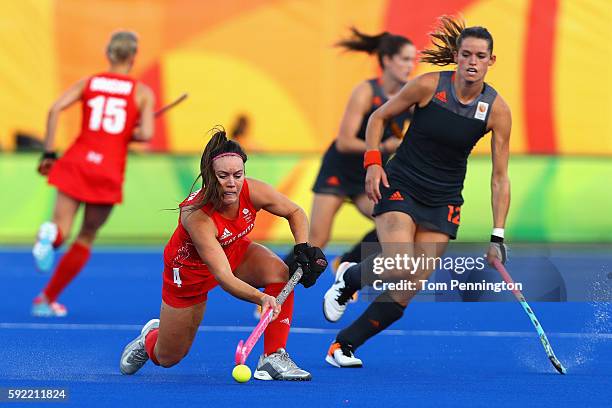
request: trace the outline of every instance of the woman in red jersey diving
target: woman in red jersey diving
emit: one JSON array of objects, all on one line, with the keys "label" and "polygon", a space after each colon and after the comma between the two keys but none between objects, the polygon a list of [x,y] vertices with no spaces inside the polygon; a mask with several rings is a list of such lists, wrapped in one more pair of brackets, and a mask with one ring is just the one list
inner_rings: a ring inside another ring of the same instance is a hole
[{"label": "woman in red jersey diving", "polygon": [[[189,351],[205,311],[208,292],[218,285],[235,297],[261,306],[264,314],[268,308],[273,308],[275,320],[270,323],[264,333],[264,353],[259,360],[254,377],[261,380],[289,380],[304,381],[312,379],[310,373],[298,367],[290,358],[285,349],[291,323],[294,297],[292,292],[280,308],[274,298],[279,294],[293,272],[279,257],[266,247],[250,240],[247,236],[253,229],[257,211],[263,210],[287,220],[296,242],[294,249],[297,267],[301,267],[304,273],[300,281],[306,287],[312,286],[328,264],[320,248],[308,246],[308,220],[304,211],[297,205],[265,183],[245,177],[246,155],[238,143],[227,139],[225,131],[217,129],[203,152],[200,167],[202,188],[188,196],[180,205],[180,214],[177,227],[165,248],[161,311],[159,319],[153,319],[144,325],[140,335],[126,346],[120,359],[120,369],[123,374],[130,375],[136,373],[150,358],[157,366],[170,367],[180,362]],[[263,293],[256,288],[264,288]]]}]

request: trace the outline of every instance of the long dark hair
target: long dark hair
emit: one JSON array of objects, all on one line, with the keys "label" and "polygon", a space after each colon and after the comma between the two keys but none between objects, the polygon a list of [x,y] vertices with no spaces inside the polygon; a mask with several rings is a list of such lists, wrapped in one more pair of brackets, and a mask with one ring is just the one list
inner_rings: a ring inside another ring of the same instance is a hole
[{"label": "long dark hair", "polygon": [[350,51],[358,51],[372,54],[376,53],[380,68],[384,69],[383,58],[385,56],[391,57],[399,53],[401,49],[404,45],[413,45],[413,42],[404,36],[392,34],[386,31],[376,35],[368,35],[361,32],[356,27],[350,27],[352,36],[346,39],[339,41],[335,45]]},{"label": "long dark hair", "polygon": [[236,142],[228,139],[224,127],[217,126],[210,130],[213,134],[206,146],[201,157],[200,166],[200,173],[194,182],[191,189],[192,191],[200,177],[202,180],[202,189],[199,195],[200,199],[194,204],[188,207],[189,211],[198,210],[211,203],[213,207],[216,211],[221,207],[222,201],[222,192],[213,168],[213,159],[220,154],[229,153],[239,154],[244,164],[247,160],[247,156],[241,146]]},{"label": "long dark hair", "polygon": [[493,53],[493,38],[489,31],[484,27],[479,26],[465,27],[465,22],[461,19],[444,15],[439,18],[438,26],[429,34],[432,43],[432,47],[421,52],[421,61],[435,65],[444,66],[455,63],[454,55],[460,48],[463,40],[467,38],[477,38],[486,40],[488,43],[488,49],[491,54]]}]

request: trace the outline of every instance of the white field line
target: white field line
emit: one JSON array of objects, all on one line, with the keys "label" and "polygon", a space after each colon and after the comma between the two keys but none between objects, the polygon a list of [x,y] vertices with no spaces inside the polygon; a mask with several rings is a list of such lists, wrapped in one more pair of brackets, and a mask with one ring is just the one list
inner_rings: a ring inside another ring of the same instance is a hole
[{"label": "white field line", "polygon": [[[139,331],[142,326],[133,324],[106,324],[52,323],[0,323],[0,330],[81,330],[104,331]],[[449,330],[398,330],[388,329],[379,334],[394,336],[470,337],[530,337],[537,336],[536,331],[471,331]],[[612,333],[587,333],[565,332],[552,332],[546,334],[550,337],[567,338],[579,338],[612,339]],[[242,332],[247,333],[253,330],[254,326],[201,326],[198,331],[205,332]],[[336,334],[338,330],[332,329],[301,327],[292,327],[291,332],[295,334]]]}]

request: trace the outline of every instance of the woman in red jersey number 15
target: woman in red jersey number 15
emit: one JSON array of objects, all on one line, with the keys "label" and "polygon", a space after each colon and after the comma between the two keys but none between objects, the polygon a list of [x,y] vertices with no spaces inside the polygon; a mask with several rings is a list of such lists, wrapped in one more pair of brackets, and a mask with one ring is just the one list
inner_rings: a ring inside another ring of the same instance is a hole
[{"label": "woman in red jersey number 15", "polygon": [[[84,208],[83,222],[74,242],[61,259],[47,285],[33,302],[32,314],[36,316],[65,316],[68,310],[56,301],[61,292],[83,268],[90,256],[90,250],[98,231],[107,220],[114,205],[122,202],[122,189],[129,141],[148,141],[154,133],[154,95],[150,88],[129,76],[137,52],[138,40],[136,34],[126,31],[120,31],[113,34],[107,47],[106,54],[109,64],[108,70],[81,80],[69,88],[52,106],[49,112],[44,145],[44,152],[38,170],[41,175],[48,176],[48,182],[57,188],[57,196],[51,221],[41,224],[32,252],[38,269],[44,272],[50,270],[53,264],[55,251],[69,236],[76,212],[82,204]],[[53,148],[59,113],[80,100],[82,107],[82,123],[79,136],[59,160]]]}]

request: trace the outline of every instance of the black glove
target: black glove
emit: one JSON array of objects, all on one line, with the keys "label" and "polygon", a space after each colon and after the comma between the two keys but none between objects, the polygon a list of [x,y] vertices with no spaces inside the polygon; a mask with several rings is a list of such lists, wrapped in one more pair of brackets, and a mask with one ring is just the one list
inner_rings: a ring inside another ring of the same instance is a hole
[{"label": "black glove", "polygon": [[295,262],[291,263],[289,272],[291,277],[294,274],[298,267],[302,267],[303,275],[299,282],[306,288],[313,286],[318,278],[326,268],[328,264],[327,260],[321,249],[317,247],[311,247],[306,243],[303,243],[295,245],[294,250]]},{"label": "black glove", "polygon": [[508,256],[507,255],[507,248],[504,243],[504,239],[495,235],[491,235],[491,239],[490,248],[496,252],[497,256],[503,265],[507,260]]},{"label": "black glove", "polygon": [[51,169],[58,158],[56,152],[44,152],[41,157],[37,170],[41,175],[46,176],[48,175]]}]

